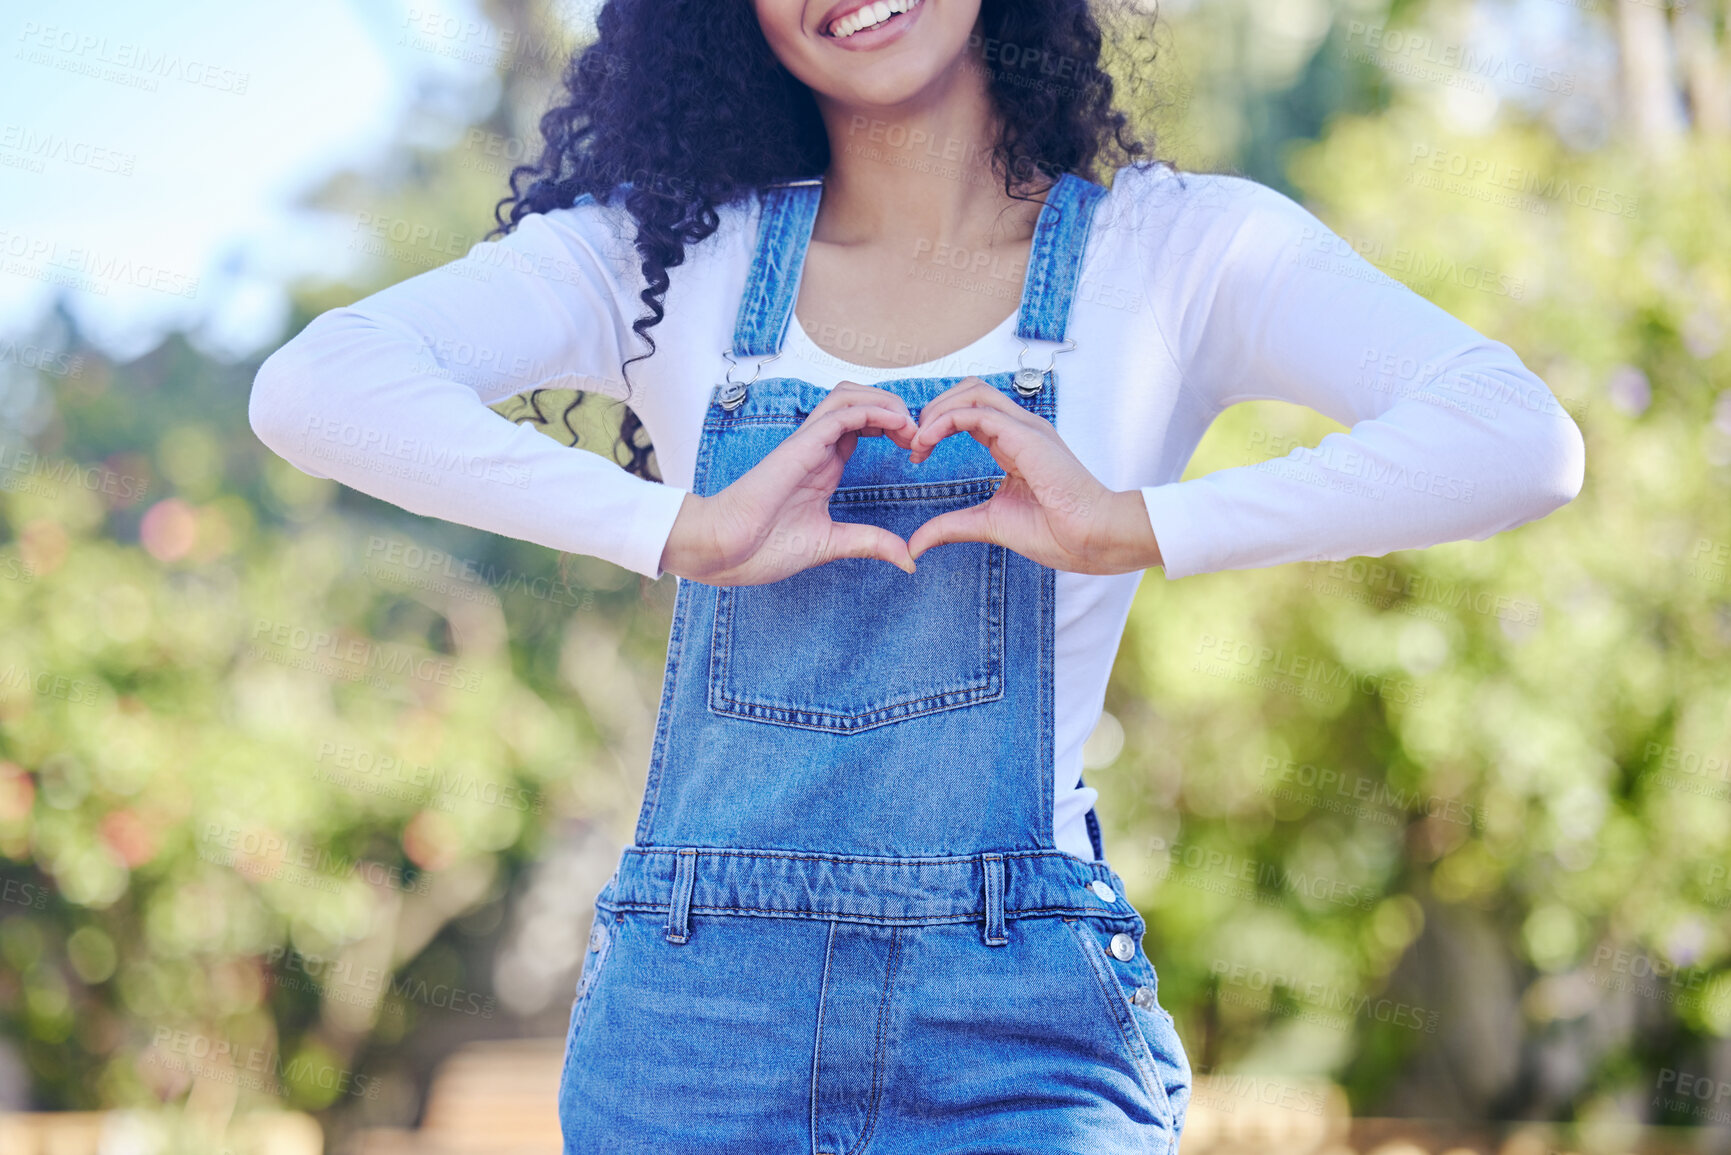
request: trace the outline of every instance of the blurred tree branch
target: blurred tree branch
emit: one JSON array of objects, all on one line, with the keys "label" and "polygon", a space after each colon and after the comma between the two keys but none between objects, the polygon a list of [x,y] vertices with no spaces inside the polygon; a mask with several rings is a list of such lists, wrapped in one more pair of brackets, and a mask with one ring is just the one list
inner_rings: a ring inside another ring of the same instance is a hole
[{"label": "blurred tree branch", "polygon": [[1722,137],[1731,132],[1731,89],[1727,82],[1725,0],[1696,3],[1674,0],[1676,6],[1639,0],[1617,0],[1616,28],[1621,64],[1624,130],[1641,151],[1652,157],[1673,156],[1681,139],[1691,128],[1702,135]]}]

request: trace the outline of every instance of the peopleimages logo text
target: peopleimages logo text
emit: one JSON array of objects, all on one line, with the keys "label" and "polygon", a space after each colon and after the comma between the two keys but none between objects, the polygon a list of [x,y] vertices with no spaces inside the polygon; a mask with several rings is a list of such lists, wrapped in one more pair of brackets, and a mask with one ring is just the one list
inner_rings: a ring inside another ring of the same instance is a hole
[{"label": "peopleimages logo text", "polygon": [[530,469],[523,466],[462,453],[418,439],[404,437],[392,431],[371,429],[347,422],[310,416],[304,432],[304,440],[316,449],[319,442],[357,451],[367,458],[392,458],[447,472],[460,472],[472,478],[523,488],[530,484]]},{"label": "peopleimages logo text", "polygon": [[1515,191],[1548,200],[1564,202],[1628,218],[1634,217],[1638,210],[1638,198],[1596,185],[1490,159],[1423,144],[1413,145],[1409,164],[1413,166],[1498,188]]},{"label": "peopleimages logo text", "polygon": [[261,641],[303,655],[346,663],[351,670],[408,676],[427,682],[473,692],[481,687],[482,673],[443,654],[417,652],[405,646],[385,643],[341,631],[315,630],[258,618],[251,633],[254,656],[269,656],[260,646]]}]

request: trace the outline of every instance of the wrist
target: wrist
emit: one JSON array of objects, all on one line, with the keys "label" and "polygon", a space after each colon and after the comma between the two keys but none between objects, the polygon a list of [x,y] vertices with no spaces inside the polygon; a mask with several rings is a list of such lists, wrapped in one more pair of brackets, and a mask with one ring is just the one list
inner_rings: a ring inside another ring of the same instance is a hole
[{"label": "wrist", "polygon": [[686,492],[670,529],[658,563],[663,573],[671,573],[679,577],[690,577],[696,570],[693,566],[695,529],[702,520],[700,508],[704,499],[693,492]]},{"label": "wrist", "polygon": [[1106,499],[1109,547],[1103,560],[1109,568],[1102,571],[1108,573],[1134,572],[1163,565],[1163,559],[1140,488],[1123,491],[1111,491]]}]

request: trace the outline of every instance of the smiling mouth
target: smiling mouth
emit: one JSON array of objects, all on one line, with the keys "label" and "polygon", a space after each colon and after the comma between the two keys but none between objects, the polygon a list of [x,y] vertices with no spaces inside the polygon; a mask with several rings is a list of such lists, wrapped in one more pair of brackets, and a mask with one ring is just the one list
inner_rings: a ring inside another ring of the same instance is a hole
[{"label": "smiling mouth", "polygon": [[859,32],[880,28],[918,6],[924,0],[875,0],[833,22],[823,33],[830,38],[844,40]]}]

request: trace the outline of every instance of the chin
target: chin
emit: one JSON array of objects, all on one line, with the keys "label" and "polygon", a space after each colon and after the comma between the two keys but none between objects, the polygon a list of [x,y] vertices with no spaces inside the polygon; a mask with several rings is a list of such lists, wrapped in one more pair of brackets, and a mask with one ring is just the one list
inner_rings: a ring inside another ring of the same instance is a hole
[{"label": "chin", "polygon": [[835,76],[820,94],[846,107],[868,114],[874,111],[891,112],[914,103],[941,80],[944,69],[935,65],[922,67],[911,63],[890,67],[864,67],[848,74]]}]

